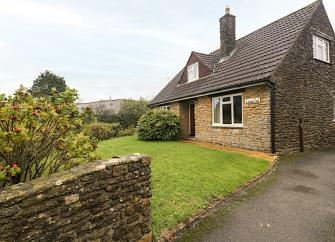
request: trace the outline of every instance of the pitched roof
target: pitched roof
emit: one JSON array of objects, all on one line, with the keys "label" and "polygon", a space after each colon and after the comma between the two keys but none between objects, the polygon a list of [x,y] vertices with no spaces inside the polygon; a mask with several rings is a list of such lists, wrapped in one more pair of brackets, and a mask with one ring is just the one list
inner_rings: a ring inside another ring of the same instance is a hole
[{"label": "pitched roof", "polygon": [[213,70],[215,65],[215,61],[216,61],[215,55],[199,53],[197,52],[193,52],[203,64],[207,66],[209,69]]},{"label": "pitched roof", "polygon": [[185,67],[168,83],[150,103],[152,105],[156,105],[169,102],[175,100],[208,93],[221,90],[228,88],[245,85],[269,78],[286,54],[314,12],[322,1],[317,1],[309,5],[274,22],[236,41],[236,50],[234,54],[226,60],[215,65],[215,61],[219,50],[214,51],[208,55],[195,52],[200,60],[205,64],[214,68],[213,74],[195,81],[183,84],[178,84]]}]

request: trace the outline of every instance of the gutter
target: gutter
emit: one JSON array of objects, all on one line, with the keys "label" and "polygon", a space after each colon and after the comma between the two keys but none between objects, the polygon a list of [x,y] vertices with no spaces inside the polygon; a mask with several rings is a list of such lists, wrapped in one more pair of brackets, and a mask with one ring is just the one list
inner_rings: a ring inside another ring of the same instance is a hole
[{"label": "gutter", "polygon": [[207,96],[224,92],[230,92],[228,91],[238,90],[242,88],[245,88],[254,86],[263,85],[269,83],[273,83],[269,80],[262,80],[252,83],[248,84],[239,86],[233,88],[221,89],[217,91],[209,92],[201,94],[190,96],[185,97],[183,98],[175,99],[168,101],[159,103],[151,104],[149,102],[149,106],[152,107],[158,106],[167,105],[171,103],[180,101],[192,99],[200,97]]},{"label": "gutter", "polygon": [[271,153],[274,154],[276,153],[275,132],[275,113],[274,109],[275,103],[275,85],[274,83],[269,81],[265,84],[270,88],[270,98],[271,112],[270,116],[271,114]]}]

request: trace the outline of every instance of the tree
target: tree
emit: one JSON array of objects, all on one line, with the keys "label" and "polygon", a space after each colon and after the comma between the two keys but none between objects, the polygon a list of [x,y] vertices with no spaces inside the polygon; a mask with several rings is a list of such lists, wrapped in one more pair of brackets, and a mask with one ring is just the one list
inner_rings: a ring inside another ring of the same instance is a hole
[{"label": "tree", "polygon": [[64,79],[64,77],[61,77],[55,74],[50,71],[46,70],[46,71],[42,73],[33,81],[33,85],[30,91],[32,95],[36,97],[45,96],[50,96],[52,88],[55,88],[58,93],[63,92],[67,88],[66,83]]},{"label": "tree", "polygon": [[101,108],[97,110],[96,114],[98,121],[102,122],[115,123],[120,123],[123,128],[136,127],[137,123],[141,116],[149,110],[148,103],[147,99],[141,98],[138,100],[134,100],[130,99],[124,100],[121,103],[119,112],[117,113],[107,110]]},{"label": "tree", "polygon": [[94,150],[96,149],[96,145],[89,137],[84,135],[82,131],[82,127],[83,119],[74,102],[77,98],[77,92],[73,89],[65,89],[65,92],[59,93],[53,88],[51,92],[51,96],[43,97],[34,97],[22,87],[14,95],[7,97],[0,94],[0,187],[30,180],[57,172],[61,167],[65,168],[70,167],[80,159],[95,159]]},{"label": "tree", "polygon": [[146,113],[149,109],[148,105],[148,101],[143,98],[138,99],[140,100],[134,100],[130,99],[122,101],[119,113],[119,121],[121,125],[125,128],[127,128],[131,126],[136,126],[138,121],[142,115]]}]

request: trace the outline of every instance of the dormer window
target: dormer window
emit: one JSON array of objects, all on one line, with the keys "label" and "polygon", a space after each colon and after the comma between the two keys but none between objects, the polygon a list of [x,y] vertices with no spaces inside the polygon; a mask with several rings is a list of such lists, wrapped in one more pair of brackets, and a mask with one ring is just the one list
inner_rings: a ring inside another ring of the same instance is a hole
[{"label": "dormer window", "polygon": [[199,67],[198,62],[193,64],[192,64],[187,67],[187,72],[188,82],[194,81],[198,79],[199,79]]},{"label": "dormer window", "polygon": [[313,56],[314,58],[325,62],[330,63],[329,50],[329,41],[326,40],[315,35],[313,35]]}]

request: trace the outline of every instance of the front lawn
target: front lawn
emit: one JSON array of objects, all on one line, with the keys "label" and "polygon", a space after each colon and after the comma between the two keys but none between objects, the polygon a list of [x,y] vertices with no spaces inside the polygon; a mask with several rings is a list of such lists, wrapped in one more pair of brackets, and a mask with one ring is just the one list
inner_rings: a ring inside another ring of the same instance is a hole
[{"label": "front lawn", "polygon": [[107,159],[115,155],[123,155],[133,153],[140,153],[152,156],[152,219],[154,235],[158,236],[164,229],[172,228],[184,220],[195,214],[199,209],[207,206],[209,201],[216,197],[221,198],[245,183],[253,177],[258,175],[264,171],[269,167],[269,162],[261,159],[238,154],[205,148],[191,144],[183,143],[179,141],[161,142],[151,142],[139,141],[135,136],[130,136],[104,141],[99,144],[98,152],[102,158]]}]

